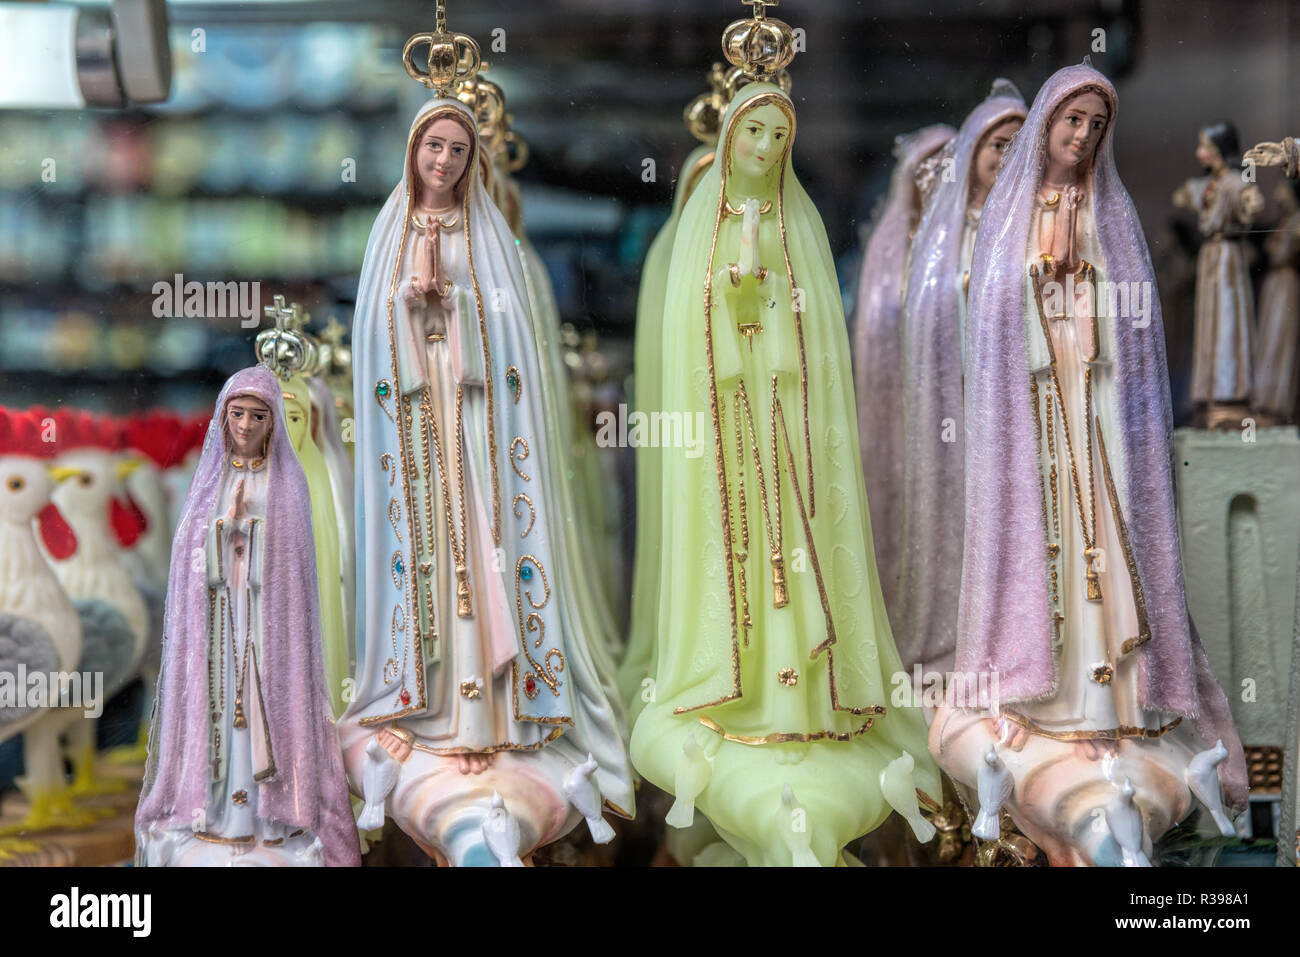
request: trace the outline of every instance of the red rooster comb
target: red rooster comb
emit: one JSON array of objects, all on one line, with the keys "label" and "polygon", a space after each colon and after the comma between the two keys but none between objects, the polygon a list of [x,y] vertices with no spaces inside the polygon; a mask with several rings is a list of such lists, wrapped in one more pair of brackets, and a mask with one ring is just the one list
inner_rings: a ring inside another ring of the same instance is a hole
[{"label": "red rooster comb", "polygon": [[45,441],[46,437],[53,440],[53,428],[45,423],[45,416],[39,415],[36,410],[24,412],[0,408],[0,456],[11,455],[38,458],[51,458],[55,453],[54,441]]},{"label": "red rooster comb", "polygon": [[185,424],[178,414],[165,410],[158,409],[132,416],[123,423],[123,436],[126,449],[147,456],[159,469],[167,469],[179,464],[188,450],[189,440]]},{"label": "red rooster comb", "polygon": [[112,420],[84,411],[63,407],[52,413],[56,453],[60,454],[83,448],[90,448],[114,451],[120,445],[119,429]]}]

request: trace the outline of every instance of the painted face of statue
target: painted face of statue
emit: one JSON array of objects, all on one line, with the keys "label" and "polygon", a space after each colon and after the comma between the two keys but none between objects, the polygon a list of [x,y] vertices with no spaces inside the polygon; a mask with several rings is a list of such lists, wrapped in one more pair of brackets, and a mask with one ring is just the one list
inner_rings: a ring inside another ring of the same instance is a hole
[{"label": "painted face of statue", "polygon": [[264,402],[253,396],[240,394],[227,401],[225,426],[235,455],[242,457],[251,457],[262,455],[271,426],[271,411]]},{"label": "painted face of statue", "polygon": [[436,208],[450,205],[454,189],[469,161],[471,153],[470,138],[461,124],[452,119],[442,118],[433,122],[421,134],[415,154],[414,165],[422,185],[420,203]]},{"label": "painted face of statue", "polygon": [[986,134],[975,156],[973,173],[978,187],[973,193],[986,197],[997,177],[1003,154],[1012,137],[1023,125],[1023,119],[1013,117],[1005,120]]},{"label": "painted face of statue", "polygon": [[1109,109],[1100,95],[1092,92],[1085,92],[1068,99],[1057,112],[1050,125],[1048,137],[1048,149],[1050,162],[1064,169],[1077,168],[1091,159],[1109,120]]},{"label": "painted face of statue", "polygon": [[304,439],[310,427],[309,414],[295,401],[286,400],[285,415],[286,413],[288,435],[295,451],[301,451]]},{"label": "painted face of statue", "polygon": [[1212,172],[1217,172],[1225,165],[1221,153],[1205,131],[1201,131],[1199,135],[1198,144],[1195,155],[1202,167]]},{"label": "painted face of statue", "polygon": [[790,141],[791,131],[789,120],[778,106],[767,104],[746,113],[737,120],[737,128],[732,141],[732,171],[747,179],[760,179],[784,159]]}]

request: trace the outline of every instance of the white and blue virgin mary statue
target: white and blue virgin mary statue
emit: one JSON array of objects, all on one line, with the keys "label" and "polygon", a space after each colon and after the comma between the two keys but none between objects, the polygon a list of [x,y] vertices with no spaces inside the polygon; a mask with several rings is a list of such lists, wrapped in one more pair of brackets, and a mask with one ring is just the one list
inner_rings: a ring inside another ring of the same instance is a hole
[{"label": "white and blue virgin mary statue", "polygon": [[[426,102],[411,123],[403,175],[375,222],[365,254],[352,333],[356,406],[357,676],[340,730],[351,787],[367,801],[359,825],[374,828],[386,812],[432,856],[449,864],[508,862],[562,836],[585,817],[595,832],[608,832],[600,811],[631,816],[633,796],[625,727],[605,652],[590,649],[572,586],[587,571],[565,547],[559,493],[549,481],[557,424],[545,421],[543,368],[533,335],[526,282],[510,226],[486,193],[480,174],[480,143],[472,114],[456,99],[438,98]],[[512,833],[518,827],[518,840],[486,840],[487,833]]]}]

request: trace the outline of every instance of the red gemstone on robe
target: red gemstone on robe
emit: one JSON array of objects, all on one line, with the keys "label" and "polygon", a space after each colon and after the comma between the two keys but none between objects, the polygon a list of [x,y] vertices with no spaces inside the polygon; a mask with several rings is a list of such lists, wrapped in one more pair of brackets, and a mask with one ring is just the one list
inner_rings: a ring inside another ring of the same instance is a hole
[{"label": "red gemstone on robe", "polygon": [[409,705],[411,698],[409,691],[403,690],[400,695],[400,699],[403,705]]},{"label": "red gemstone on robe", "polygon": [[530,697],[536,693],[536,683],[534,678],[530,677],[525,680],[525,688],[526,692]]}]

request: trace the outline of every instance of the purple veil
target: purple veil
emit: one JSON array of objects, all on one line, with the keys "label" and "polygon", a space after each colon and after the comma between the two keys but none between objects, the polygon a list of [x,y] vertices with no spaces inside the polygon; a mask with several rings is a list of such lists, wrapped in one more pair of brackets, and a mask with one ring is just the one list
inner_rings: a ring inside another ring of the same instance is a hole
[{"label": "purple veil", "polygon": [[1221,737],[1230,757],[1218,768],[1232,804],[1245,804],[1245,761],[1223,692],[1215,681],[1187,612],[1175,513],[1172,464],[1172,421],[1164,336],[1152,265],[1140,220],[1115,168],[1112,146],[1118,99],[1110,81],[1086,63],[1057,70],[1040,90],[987,201],[973,257],[967,332],[966,429],[966,522],[956,668],[963,672],[997,671],[1002,702],[1050,697],[1056,685],[1051,647],[1043,517],[1025,332],[1028,231],[1046,154],[1046,134],[1054,111],[1084,85],[1103,90],[1112,113],[1097,149],[1085,201],[1091,203],[1105,280],[1150,285],[1152,309],[1145,326],[1125,317],[1114,320],[1118,434],[1109,437],[1117,494],[1127,527],[1151,638],[1138,648],[1141,705],[1148,709],[1175,713],[1195,721],[1199,738],[1210,744]]},{"label": "purple veil", "polygon": [[899,322],[903,275],[913,227],[917,217],[915,176],[922,161],[941,148],[955,133],[951,126],[936,124],[896,138],[894,152],[897,161],[885,200],[867,243],[859,280],[853,348],[859,434],[877,566],[887,610],[894,616],[899,585],[900,508],[903,495],[901,367]]},{"label": "purple veil", "polygon": [[975,154],[985,134],[1004,121],[1026,116],[1024,100],[1004,81],[997,82],[989,96],[971,112],[945,151],[945,163],[951,157],[955,176],[941,178],[915,236],[903,307],[901,365],[902,470],[901,501],[900,584],[896,608],[891,608],[895,637],[904,666],[950,662],[956,643],[956,599],[960,591],[964,518],[964,465],[962,371],[959,334],[958,297],[964,294],[957,273]]},{"label": "purple veil", "polygon": [[359,841],[350,806],[335,729],[331,720],[323,669],[309,492],[286,429],[280,383],[268,369],[258,366],[235,372],[220,392],[173,542],[166,607],[163,653],[144,784],[135,819],[137,834],[155,826],[189,830],[195,810],[208,806],[207,606],[205,574],[193,567],[196,555],[201,564],[208,527],[220,493],[225,447],[222,412],[231,396],[254,395],[271,407],[273,422],[270,446],[266,526],[263,548],[263,621],[260,674],[276,772],[258,784],[258,814],[292,827],[309,829],[320,839],[327,866],[359,866]]}]

